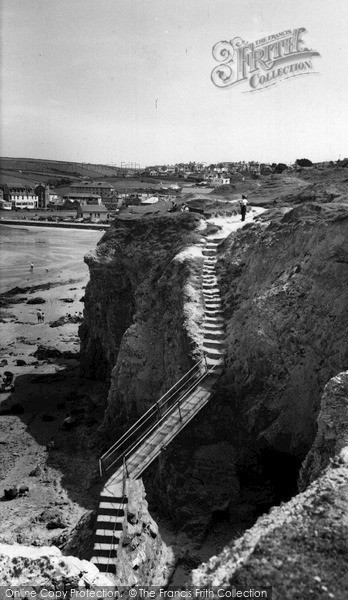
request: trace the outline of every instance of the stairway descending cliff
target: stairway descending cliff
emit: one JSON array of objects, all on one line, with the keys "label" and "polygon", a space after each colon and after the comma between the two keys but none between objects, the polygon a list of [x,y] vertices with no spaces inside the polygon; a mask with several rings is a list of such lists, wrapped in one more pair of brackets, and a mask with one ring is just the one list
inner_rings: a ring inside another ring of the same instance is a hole
[{"label": "stairway descending cliff", "polygon": [[203,326],[204,330],[203,348],[205,357],[187,373],[134,424],[100,459],[100,474],[112,473],[101,493],[94,542],[92,562],[104,573],[116,573],[116,558],[121,536],[127,527],[127,501],[126,482],[127,478],[136,479],[205,405],[210,399],[216,379],[222,372],[223,368],[225,348],[224,340],[225,336],[223,314],[219,287],[215,270],[217,258],[217,248],[222,238],[209,237],[202,251],[204,258],[202,278],[205,317]]}]

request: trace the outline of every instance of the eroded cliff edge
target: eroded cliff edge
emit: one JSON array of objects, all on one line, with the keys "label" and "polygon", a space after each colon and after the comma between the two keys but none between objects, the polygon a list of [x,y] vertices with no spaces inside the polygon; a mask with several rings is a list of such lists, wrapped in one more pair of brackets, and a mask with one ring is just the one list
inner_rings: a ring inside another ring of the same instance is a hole
[{"label": "eroded cliff edge", "polygon": [[347,335],[348,313],[348,205],[310,205],[265,212],[258,222],[248,224],[225,240],[219,251],[218,270],[227,330],[226,370],[220,381],[214,398],[167,450],[160,466],[154,466],[146,481],[146,488],[155,503],[173,519],[179,528],[192,534],[206,535],[215,519],[225,519],[231,534],[237,534],[264,511],[297,493],[297,480],[300,467],[314,440],[321,394],[327,381],[348,366]]},{"label": "eroded cliff edge", "polygon": [[[296,494],[299,469],[315,438],[321,394],[327,381],[348,366],[346,338],[348,294],[348,209],[346,205],[325,205],[307,204],[274,212],[268,211],[258,223],[250,224],[228,238],[221,247],[218,267],[227,327],[226,371],[212,400],[170,446],[158,462],[149,469],[144,478],[150,504],[171,518],[179,530],[204,537],[215,519],[225,519],[224,526],[231,539],[253,523],[262,512]],[[198,218],[175,215],[172,221],[118,223],[104,237],[96,252],[87,258],[91,271],[91,281],[86,291],[85,325],[82,330],[83,367],[87,376],[100,377],[112,375],[104,431],[110,435],[142,412],[184,372],[199,355],[201,313],[200,278],[201,256],[191,248],[200,242]],[[302,532],[305,541],[297,550],[305,555],[315,533],[309,528]],[[295,519],[305,518],[305,495],[296,506]],[[290,542],[286,535],[283,540],[281,523],[278,541],[280,555]],[[322,446],[313,460],[317,466],[316,477],[328,463],[317,458],[322,452]],[[313,478],[314,469],[302,473],[304,488]],[[257,525],[267,534],[268,516]],[[318,490],[315,486],[308,493],[314,497]],[[101,361],[104,371],[97,370]]]},{"label": "eroded cliff edge", "polygon": [[192,572],[192,585],[206,587],[228,585],[249,589],[272,586],[274,600],[300,598],[333,598],[345,600],[348,592],[347,568],[348,552],[348,454],[347,435],[348,399],[348,370],[333,377],[324,389],[318,421],[318,432],[312,449],[307,457],[302,470],[302,484],[306,479],[313,481],[304,491],[262,517],[233,544],[225,547],[219,555],[211,558],[208,562]]},{"label": "eroded cliff edge", "polygon": [[218,268],[227,323],[227,342],[226,373],[222,383],[223,392],[233,401],[242,435],[264,446],[303,458],[314,440],[319,398],[329,379],[348,366],[347,332],[348,324],[348,205],[328,205],[310,204],[300,206],[272,219],[267,212],[259,223],[245,227],[225,242]]},{"label": "eroded cliff edge", "polygon": [[102,238],[95,251],[84,257],[90,269],[90,281],[86,289],[85,300],[84,322],[80,329],[82,373],[88,378],[103,379],[110,376],[111,382],[103,429],[103,440],[114,440],[129,421],[137,418],[181,377],[201,356],[201,326],[203,318],[201,291],[197,288],[196,281],[200,276],[203,259],[199,245],[204,224],[197,215],[188,213],[138,218],[118,218]]}]

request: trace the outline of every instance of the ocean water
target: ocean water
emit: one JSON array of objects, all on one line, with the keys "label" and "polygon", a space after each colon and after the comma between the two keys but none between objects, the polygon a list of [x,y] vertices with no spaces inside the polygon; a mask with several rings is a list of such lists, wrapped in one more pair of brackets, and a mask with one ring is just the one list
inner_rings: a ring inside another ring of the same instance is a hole
[{"label": "ocean water", "polygon": [[[34,285],[46,281],[52,281],[60,274],[70,276],[87,274],[88,269],[83,260],[84,256],[89,250],[94,249],[105,231],[95,230],[84,230],[0,225],[0,294],[16,286],[23,286]],[[29,269],[32,262],[34,266],[33,270]]]}]

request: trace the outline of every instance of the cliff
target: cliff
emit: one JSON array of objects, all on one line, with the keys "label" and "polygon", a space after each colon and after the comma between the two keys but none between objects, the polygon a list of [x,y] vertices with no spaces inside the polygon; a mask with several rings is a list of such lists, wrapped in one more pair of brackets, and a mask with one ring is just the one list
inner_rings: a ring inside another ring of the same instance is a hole
[{"label": "cliff", "polygon": [[342,457],[348,453],[348,370],[331,379],[325,387],[321,403],[321,407],[317,422],[318,426],[317,434],[314,442],[302,466],[299,479],[300,489],[304,489],[312,482],[320,476],[323,471],[330,463],[331,458],[341,453]]},{"label": "cliff", "polygon": [[[332,598],[343,600],[347,597],[348,585],[346,570],[348,555],[348,525],[347,520],[348,498],[348,452],[347,435],[348,371],[332,379],[326,387],[323,395],[319,417],[319,430],[313,447],[305,463],[313,464],[310,457],[322,451],[325,457],[320,468],[317,463],[311,477],[317,477],[305,491],[293,497],[290,501],[272,509],[269,513],[259,518],[255,525],[234,543],[192,572],[192,585],[205,587],[228,585],[250,588],[273,586],[273,600],[301,598]],[[325,423],[330,423],[331,434],[325,444]],[[344,421],[340,426],[341,415]]]},{"label": "cliff", "polygon": [[37,548],[33,546],[0,544],[0,585],[44,587],[50,589],[93,588],[100,586],[166,585],[174,566],[174,555],[162,540],[157,525],[150,515],[145,497],[145,490],[141,480],[134,481],[128,480],[127,485],[128,500],[127,517],[123,525],[122,541],[119,550],[117,562],[117,576],[100,573],[96,566],[87,560],[82,560],[69,554],[85,553],[86,540],[90,527],[90,515],[80,521],[78,529],[65,546],[64,555],[54,546]]},{"label": "cliff", "polygon": [[[150,506],[169,516],[179,530],[203,540],[217,521],[225,523],[226,543],[252,525],[259,515],[295,495],[300,465],[314,442],[321,395],[328,380],[348,366],[346,343],[348,292],[348,205],[331,203],[303,205],[272,210],[228,237],[219,249],[218,271],[227,331],[226,368],[214,397],[144,475]],[[92,276],[85,297],[85,323],[81,329],[82,345],[82,365],[86,376],[112,378],[103,430],[110,438],[142,412],[182,374],[200,354],[202,316],[201,273],[202,259],[199,246],[204,230],[196,216],[183,214],[146,220],[116,221],[113,228],[104,236],[96,251],[86,258]],[[310,483],[310,487],[284,505],[259,520],[252,530],[252,541],[242,537],[240,544],[253,549],[255,540],[266,540],[264,545],[284,562],[285,548],[295,540],[294,548],[301,558],[315,542],[317,523],[308,518],[306,504],[310,506],[309,515],[324,515],[322,538],[340,516],[345,497],[339,482],[344,482],[347,468],[342,457],[333,471],[328,460],[329,453],[341,450],[340,443],[328,442],[330,435],[323,416],[322,433],[305,465],[302,475],[302,490]],[[316,500],[330,483],[332,491],[324,514]],[[261,563],[256,561],[253,575],[263,565],[268,570],[269,556],[264,548]],[[204,571],[201,582],[219,564],[225,560],[224,554]],[[336,421],[341,409],[338,403],[330,419]],[[340,554],[340,526],[334,534]],[[331,567],[325,558],[322,569]],[[305,575],[298,569],[298,581]],[[230,564],[230,548],[225,559]],[[329,469],[322,478],[322,468]]]},{"label": "cliff", "polygon": [[227,325],[227,343],[226,372],[222,385],[222,393],[233,403],[237,416],[241,440],[257,443],[258,448],[269,448],[303,458],[314,440],[319,398],[327,381],[343,368],[348,367],[348,356],[346,343],[348,292],[348,205],[322,205],[308,204],[278,214],[270,220],[270,212],[265,214],[259,223],[247,226],[225,241],[218,267]]},{"label": "cliff", "polygon": [[85,300],[84,322],[80,329],[82,373],[87,377],[101,379],[111,377],[110,391],[103,429],[104,437],[112,439],[119,434],[119,427],[139,416],[183,375],[201,355],[200,347],[202,338],[201,325],[203,318],[201,291],[196,289],[195,282],[200,273],[203,258],[199,246],[203,224],[197,215],[188,212],[169,215],[117,219],[100,241],[96,250],[84,258],[90,269],[90,281],[86,289]]},{"label": "cliff", "polygon": [[348,321],[348,206],[333,205],[311,205],[268,211],[255,223],[248,224],[225,240],[219,251],[218,269],[227,331],[226,369],[214,398],[167,450],[161,464],[155,465],[146,475],[145,484],[154,506],[169,515],[180,529],[201,537],[207,535],[216,520],[225,519],[231,537],[252,524],[257,516],[273,505],[288,499],[297,492],[297,479],[301,463],[312,445],[316,431],[320,397],[328,380],[348,364],[346,337]]},{"label": "cliff", "polygon": [[124,523],[122,538],[117,557],[117,573],[115,577],[115,584],[122,586],[146,585],[163,586],[167,584],[174,567],[174,556],[170,548],[162,541],[157,525],[148,511],[148,505],[145,499],[146,494],[142,480],[127,480],[128,505],[127,510],[127,519]]}]

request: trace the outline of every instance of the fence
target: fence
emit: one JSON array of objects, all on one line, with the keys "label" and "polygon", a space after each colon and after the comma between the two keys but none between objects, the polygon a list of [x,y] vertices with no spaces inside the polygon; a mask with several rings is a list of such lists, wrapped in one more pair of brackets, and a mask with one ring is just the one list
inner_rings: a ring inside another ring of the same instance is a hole
[{"label": "fence", "polygon": [[174,409],[178,409],[180,417],[180,405],[195,386],[209,373],[205,357],[195,365],[140,417],[120,439],[103,454],[99,461],[100,474],[101,476],[111,469],[114,471],[123,465],[126,466],[126,459],[132,451],[142,443],[145,439],[163,420]]}]

